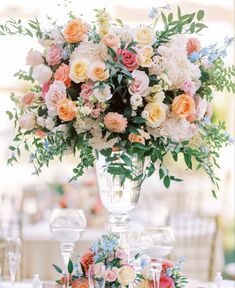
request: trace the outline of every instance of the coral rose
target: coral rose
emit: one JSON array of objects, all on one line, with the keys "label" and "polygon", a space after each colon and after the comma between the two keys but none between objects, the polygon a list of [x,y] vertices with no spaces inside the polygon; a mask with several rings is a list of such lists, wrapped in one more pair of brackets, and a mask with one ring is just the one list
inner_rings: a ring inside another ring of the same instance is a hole
[{"label": "coral rose", "polygon": [[109,72],[110,71],[106,70],[105,63],[100,61],[97,61],[91,64],[89,69],[88,76],[92,81],[103,81],[108,79],[109,77]]},{"label": "coral rose", "polygon": [[192,54],[193,52],[197,52],[201,49],[201,45],[200,41],[196,38],[193,37],[188,39],[186,48],[188,55]]},{"label": "coral rose", "polygon": [[77,108],[75,102],[67,98],[60,100],[57,103],[57,112],[60,119],[65,121],[69,121],[73,120],[76,116],[77,112]]},{"label": "coral rose", "polygon": [[35,135],[39,137],[40,138],[44,138],[46,135],[47,134],[43,131],[39,129],[35,131]]},{"label": "coral rose", "polygon": [[174,280],[172,278],[168,277],[163,273],[161,273],[160,280],[160,287],[163,288],[175,288]]},{"label": "coral rose", "polygon": [[79,279],[75,279],[77,280],[73,281],[72,286],[72,288],[87,288],[89,287],[88,280],[89,279],[82,279],[84,280]]},{"label": "coral rose", "polygon": [[68,43],[74,43],[79,42],[83,40],[88,30],[88,28],[86,24],[84,23],[79,19],[72,19],[66,26],[63,34],[65,39]]},{"label": "coral rose", "polygon": [[123,267],[119,268],[118,273],[118,280],[120,284],[125,286],[130,284],[135,280],[136,274],[133,268],[129,266],[121,266]]},{"label": "coral rose", "polygon": [[35,98],[35,94],[32,92],[30,92],[25,94],[21,97],[21,101],[24,106],[30,105],[33,101]]},{"label": "coral rose", "polygon": [[140,143],[144,145],[145,144],[145,140],[144,137],[140,136],[142,135],[138,135],[131,133],[130,133],[128,137],[128,140],[132,143]]},{"label": "coral rose", "polygon": [[115,112],[109,112],[104,118],[104,124],[109,131],[112,132],[120,133],[124,132],[127,126],[127,119],[120,114]]},{"label": "coral rose", "polygon": [[127,69],[129,71],[133,71],[138,68],[139,65],[137,61],[137,56],[136,54],[131,52],[126,49],[117,48],[117,59],[115,60],[119,61],[119,57],[123,64]]},{"label": "coral rose", "polygon": [[142,117],[147,120],[147,125],[150,127],[155,128],[159,127],[161,123],[165,121],[166,118],[167,106],[162,103],[154,102],[149,102],[145,107],[143,112],[142,113]]},{"label": "coral rose", "polygon": [[194,100],[190,95],[186,94],[182,94],[175,97],[175,99],[173,101],[172,106],[171,108],[173,113],[174,113],[180,118],[186,118],[192,114],[196,113],[195,112],[195,104]]},{"label": "coral rose", "polygon": [[86,274],[88,273],[89,267],[91,265],[94,263],[94,258],[93,260],[94,254],[94,253],[90,251],[87,252],[83,255],[81,259],[81,263],[84,269]]},{"label": "coral rose", "polygon": [[165,259],[164,259],[162,263],[162,272],[165,273],[167,272],[165,271],[169,268],[171,268],[175,265],[174,264],[172,261]]},{"label": "coral rose", "polygon": [[71,79],[69,77],[70,70],[69,66],[63,63],[62,63],[56,71],[55,70],[54,79],[56,80],[64,82],[64,83],[66,87],[70,87],[71,85]]}]

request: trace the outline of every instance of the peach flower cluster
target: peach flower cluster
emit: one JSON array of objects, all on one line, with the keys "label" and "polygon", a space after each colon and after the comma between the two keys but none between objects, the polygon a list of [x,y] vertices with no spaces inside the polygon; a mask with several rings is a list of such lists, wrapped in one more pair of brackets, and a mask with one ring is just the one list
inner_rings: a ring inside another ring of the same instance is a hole
[{"label": "peach flower cluster", "polygon": [[111,132],[119,133],[123,133],[125,130],[127,126],[127,119],[121,114],[114,112],[109,112],[104,118],[104,124],[107,129]]}]

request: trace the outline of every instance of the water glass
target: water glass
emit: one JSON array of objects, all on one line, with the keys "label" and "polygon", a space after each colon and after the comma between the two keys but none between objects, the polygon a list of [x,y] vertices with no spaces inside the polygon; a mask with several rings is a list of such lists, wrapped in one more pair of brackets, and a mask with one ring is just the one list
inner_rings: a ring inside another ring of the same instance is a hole
[{"label": "water glass", "polygon": [[68,208],[60,209],[54,209],[51,216],[50,223],[50,230],[53,236],[60,242],[61,252],[64,261],[65,269],[66,281],[65,288],[69,287],[69,277],[67,269],[69,261],[73,252],[76,241],[80,238],[85,230],[86,225],[86,221],[83,210],[74,209]]},{"label": "water glass", "polygon": [[7,238],[7,253],[9,264],[11,278],[12,286],[14,288],[17,269],[20,260],[21,254],[21,240],[18,238]]}]

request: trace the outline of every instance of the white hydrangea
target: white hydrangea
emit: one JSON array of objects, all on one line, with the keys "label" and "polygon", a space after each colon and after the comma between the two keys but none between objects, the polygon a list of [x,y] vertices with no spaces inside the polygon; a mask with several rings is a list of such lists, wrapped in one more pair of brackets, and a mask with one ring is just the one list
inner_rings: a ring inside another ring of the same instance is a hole
[{"label": "white hydrangea", "polygon": [[164,73],[168,74],[166,75],[169,82],[169,89],[178,89],[182,88],[184,82],[190,80],[194,82],[198,90],[201,84],[199,79],[201,75],[200,70],[198,66],[190,62],[188,59],[186,48],[187,38],[183,34],[179,34],[173,36],[170,41],[161,45],[158,49],[159,54],[153,58],[153,65],[149,70],[150,74],[155,74],[159,76]]}]

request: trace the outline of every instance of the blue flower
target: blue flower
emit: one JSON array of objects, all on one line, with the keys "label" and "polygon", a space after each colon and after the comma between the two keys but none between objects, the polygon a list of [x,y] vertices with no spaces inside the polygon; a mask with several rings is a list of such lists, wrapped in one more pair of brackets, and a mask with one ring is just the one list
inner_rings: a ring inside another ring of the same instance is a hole
[{"label": "blue flower", "polygon": [[224,44],[227,46],[231,45],[234,40],[233,36],[232,38],[229,38],[227,35],[224,39]]},{"label": "blue flower", "polygon": [[44,141],[43,145],[46,150],[48,150],[49,146],[49,142],[48,141]]},{"label": "blue flower", "polygon": [[35,154],[31,153],[29,156],[29,162],[32,163],[33,162],[35,158]]},{"label": "blue flower", "polygon": [[141,269],[145,269],[144,268],[149,266],[150,262],[149,257],[145,256],[144,256],[142,257],[141,257],[140,261],[140,265]]},{"label": "blue flower", "polygon": [[195,62],[196,61],[200,58],[200,54],[198,52],[194,52],[192,53],[188,56],[188,57],[191,62]]},{"label": "blue flower", "polygon": [[106,252],[112,252],[112,251],[117,249],[118,247],[118,236],[117,236],[113,234],[108,234],[110,235],[103,235],[101,241],[101,248]]},{"label": "blue flower", "polygon": [[150,19],[151,18],[152,19],[158,16],[158,12],[157,8],[153,7],[152,6],[151,10],[150,10],[148,15]]},{"label": "blue flower", "polygon": [[172,268],[167,268],[166,271],[166,276],[170,278],[172,275]]},{"label": "blue flower", "polygon": [[97,254],[99,249],[99,242],[97,241],[95,241],[92,246],[91,249],[93,253]]}]

